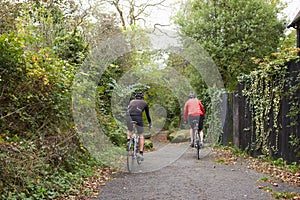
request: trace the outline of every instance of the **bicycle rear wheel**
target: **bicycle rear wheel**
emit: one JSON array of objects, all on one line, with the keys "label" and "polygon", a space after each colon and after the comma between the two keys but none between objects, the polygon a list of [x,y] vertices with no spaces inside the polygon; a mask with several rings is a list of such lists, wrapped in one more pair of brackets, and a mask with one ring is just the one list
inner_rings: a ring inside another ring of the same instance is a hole
[{"label": "bicycle rear wheel", "polygon": [[195,144],[194,145],[196,149],[197,158],[199,161],[200,157],[201,151],[201,146],[199,134],[198,132],[197,134],[198,130],[196,130],[196,132],[194,134],[195,140]]},{"label": "bicycle rear wheel", "polygon": [[197,144],[197,148],[196,146],[197,150],[197,159],[200,160],[201,148],[202,150],[200,142],[198,139]]},{"label": "bicycle rear wheel", "polygon": [[134,147],[132,139],[131,141],[130,139],[129,146],[127,153],[127,169],[129,173],[132,173],[133,172],[135,160],[137,158],[134,158]]}]

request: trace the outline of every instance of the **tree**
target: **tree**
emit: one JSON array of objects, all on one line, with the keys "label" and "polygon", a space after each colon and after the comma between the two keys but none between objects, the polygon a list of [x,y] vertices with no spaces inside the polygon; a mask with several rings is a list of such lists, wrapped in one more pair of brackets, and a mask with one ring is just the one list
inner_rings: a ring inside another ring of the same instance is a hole
[{"label": "tree", "polygon": [[81,26],[83,30],[82,32],[84,39],[89,45],[92,48],[96,47],[102,41],[112,37],[117,34],[120,33],[121,29],[118,25],[117,18],[115,14],[109,14],[105,13],[100,9],[97,6],[93,7],[92,12],[91,14],[94,20],[90,21],[86,20],[86,22],[81,25]]},{"label": "tree", "polygon": [[109,0],[111,1],[107,1],[116,8],[118,15],[119,13],[119,18],[121,22],[121,25],[123,29],[127,29],[129,27],[136,26],[138,21],[143,21],[145,25],[146,21],[146,19],[145,19],[149,14],[147,13],[150,7],[151,8],[163,7],[166,0],[159,0],[151,1],[154,3],[149,3],[150,1],[141,2],[141,1],[133,0]]},{"label": "tree", "polygon": [[[86,23],[86,13],[76,10],[76,6],[72,5],[73,0],[25,0],[21,1],[15,0],[0,0],[0,95],[0,180],[0,199],[52,199],[70,195],[70,188],[73,187],[72,192],[81,193],[74,187],[79,187],[87,176],[90,176],[100,162],[95,160],[82,144],[75,127],[72,109],[72,91],[73,81],[79,65],[86,56],[87,49],[81,31]],[[18,4],[14,2],[23,2]],[[38,187],[35,186],[38,181]]]},{"label": "tree", "polygon": [[22,13],[17,21],[17,25],[18,33],[26,34],[33,36],[33,40],[30,45],[28,43],[29,49],[38,51],[40,48],[44,48],[48,47],[53,48],[55,41],[57,37],[63,37],[68,34],[73,33],[74,36],[77,31],[80,23],[79,21],[87,15],[84,13],[81,14],[76,5],[72,1],[66,0],[50,1],[44,0],[46,1],[27,0],[27,2],[22,4]]},{"label": "tree", "polygon": [[202,45],[205,50],[209,53],[214,60],[221,74],[227,89],[232,90],[237,89],[237,76],[242,73],[248,73],[255,69],[255,65],[251,62],[251,57],[261,57],[277,50],[280,38],[284,35],[284,21],[277,18],[280,12],[279,1],[251,0],[253,1],[233,0],[192,0],[187,3],[186,7],[177,14],[175,22],[179,27],[180,32],[189,37],[193,38]]},{"label": "tree", "polygon": [[4,0],[0,0],[0,34],[11,31],[16,29],[15,24],[16,26],[16,22],[15,21],[18,16],[20,16],[21,10],[21,3],[11,3],[10,1]]}]

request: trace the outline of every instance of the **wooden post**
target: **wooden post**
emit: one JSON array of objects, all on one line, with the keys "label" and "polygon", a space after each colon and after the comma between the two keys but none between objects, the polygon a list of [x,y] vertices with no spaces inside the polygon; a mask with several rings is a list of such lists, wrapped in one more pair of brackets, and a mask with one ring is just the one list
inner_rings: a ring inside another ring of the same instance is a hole
[{"label": "wooden post", "polygon": [[233,105],[233,93],[223,93],[222,96],[223,105],[222,106],[222,121],[224,122],[223,127],[223,131],[222,144],[226,146],[229,145],[233,145]]},{"label": "wooden post", "polygon": [[238,147],[238,148],[240,147],[239,136],[240,136],[239,129],[239,109],[240,99],[239,94],[238,92],[234,92],[233,95],[233,142],[234,146]]}]

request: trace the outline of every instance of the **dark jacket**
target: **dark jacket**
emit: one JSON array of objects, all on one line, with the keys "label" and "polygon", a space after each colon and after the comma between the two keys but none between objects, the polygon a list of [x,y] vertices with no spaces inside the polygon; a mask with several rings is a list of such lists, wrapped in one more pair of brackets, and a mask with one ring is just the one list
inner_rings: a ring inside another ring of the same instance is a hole
[{"label": "dark jacket", "polygon": [[148,104],[142,99],[133,99],[135,100],[131,100],[128,106],[128,108],[126,114],[132,116],[141,116],[142,118],[142,112],[145,111],[147,119],[150,125],[151,121],[149,110]]}]

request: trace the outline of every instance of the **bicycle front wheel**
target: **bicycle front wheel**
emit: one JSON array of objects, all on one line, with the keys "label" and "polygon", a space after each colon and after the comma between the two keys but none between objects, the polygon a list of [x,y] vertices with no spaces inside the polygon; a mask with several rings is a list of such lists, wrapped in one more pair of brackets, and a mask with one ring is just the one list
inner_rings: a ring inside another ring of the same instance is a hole
[{"label": "bicycle front wheel", "polygon": [[133,142],[130,140],[127,151],[127,169],[129,173],[132,173],[133,172],[135,160],[137,158],[134,158],[134,153]]}]

